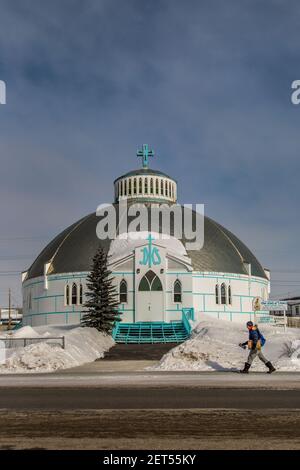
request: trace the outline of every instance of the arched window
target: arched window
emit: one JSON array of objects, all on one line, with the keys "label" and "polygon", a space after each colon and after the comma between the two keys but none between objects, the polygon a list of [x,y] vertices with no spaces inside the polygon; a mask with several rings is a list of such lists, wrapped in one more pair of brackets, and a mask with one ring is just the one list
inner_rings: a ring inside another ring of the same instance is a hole
[{"label": "arched window", "polygon": [[134,178],[133,183],[133,193],[136,194],[137,194],[137,178]]},{"label": "arched window", "polygon": [[139,178],[139,194],[142,194],[142,178]]},{"label": "arched window", "polygon": [[128,292],[127,283],[124,279],[120,282],[119,293],[119,299],[120,303],[127,303],[128,299]]},{"label": "arched window", "polygon": [[82,284],[80,284],[79,289],[79,304],[82,305],[83,301],[83,288]]},{"label": "arched window", "polygon": [[70,305],[70,290],[69,285],[66,285],[65,290],[65,305]]},{"label": "arched window", "polygon": [[231,285],[229,285],[228,288],[228,304],[231,305],[232,303],[232,298]]},{"label": "arched window", "polygon": [[153,178],[151,178],[150,181],[150,194],[153,194],[154,190],[153,183]]},{"label": "arched window", "polygon": [[72,296],[71,294],[72,305],[76,305],[77,303],[77,288],[76,283],[73,283],[72,286]]},{"label": "arched window", "polygon": [[159,193],[159,181],[160,180],[156,179],[156,195],[160,194]]},{"label": "arched window", "polygon": [[160,189],[161,190],[160,193],[162,196],[164,192],[163,180],[161,180]]},{"label": "arched window", "polygon": [[161,282],[158,276],[151,270],[149,270],[143,277],[140,282],[139,285],[139,291],[161,291],[163,290]]},{"label": "arched window", "polygon": [[216,304],[219,305],[220,303],[219,290],[219,286],[217,283],[215,287],[215,292]]},{"label": "arched window", "polygon": [[226,294],[226,287],[225,283],[222,283],[221,286],[221,304],[223,304],[223,305],[227,303]]},{"label": "arched window", "polygon": [[174,303],[181,303],[182,301],[182,287],[181,282],[177,279],[174,283]]},{"label": "arched window", "polygon": [[144,183],[144,190],[145,194],[148,194],[148,178],[145,178]]}]

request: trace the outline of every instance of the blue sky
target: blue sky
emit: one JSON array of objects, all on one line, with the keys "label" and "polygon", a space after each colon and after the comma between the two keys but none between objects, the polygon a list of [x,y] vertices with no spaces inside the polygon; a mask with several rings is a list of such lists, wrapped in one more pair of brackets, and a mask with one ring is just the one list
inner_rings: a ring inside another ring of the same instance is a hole
[{"label": "blue sky", "polygon": [[135,155],[137,146],[148,142],[157,154],[151,165],[175,177],[178,181],[180,203],[205,203],[206,213],[234,232],[251,248],[263,264],[273,270],[273,296],[287,293],[300,294],[299,214],[300,126],[300,107],[291,104],[291,82],[300,78],[300,4],[295,0],[236,1],[152,0],[58,0],[0,0],[0,78],[7,84],[7,105],[0,105],[0,219],[0,305],[6,304],[7,287],[12,286],[15,304],[21,300],[19,277],[2,275],[6,271],[20,271],[27,268],[44,245],[62,229],[96,208],[99,203],[112,201],[114,178],[139,165]]}]

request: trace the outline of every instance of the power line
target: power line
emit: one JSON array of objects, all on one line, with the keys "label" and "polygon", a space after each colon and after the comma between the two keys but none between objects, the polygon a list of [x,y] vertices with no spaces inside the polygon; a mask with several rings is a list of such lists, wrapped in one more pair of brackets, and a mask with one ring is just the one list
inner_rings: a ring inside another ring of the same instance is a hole
[{"label": "power line", "polygon": [[10,241],[27,240],[45,240],[49,238],[50,237],[40,236],[34,236],[32,237],[0,237],[0,241]]},{"label": "power line", "polygon": [[0,272],[0,276],[19,276],[23,273],[19,272]]},{"label": "power line", "polygon": [[282,270],[272,269],[270,267],[271,272],[274,273],[283,273],[300,274],[300,270],[292,269],[286,269]]}]

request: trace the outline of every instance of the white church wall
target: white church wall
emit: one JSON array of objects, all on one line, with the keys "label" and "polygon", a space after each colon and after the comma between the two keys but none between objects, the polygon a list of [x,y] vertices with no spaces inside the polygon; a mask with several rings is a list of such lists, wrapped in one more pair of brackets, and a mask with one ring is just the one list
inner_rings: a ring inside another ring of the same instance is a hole
[{"label": "white church wall", "polygon": [[[209,273],[193,272],[193,292],[194,306],[197,320],[201,320],[201,312],[217,318],[232,321],[243,322],[254,317],[252,308],[253,299],[258,296],[262,296],[262,290],[267,296],[268,286],[268,281],[258,277],[243,275],[224,273]],[[217,304],[215,291],[216,285],[220,285],[225,282],[226,289],[230,284],[231,288],[232,301],[231,304],[221,304],[221,296],[219,296],[219,304]]]},{"label": "white church wall", "polygon": [[[37,326],[45,324],[66,324],[79,323],[82,312],[82,305],[65,305],[65,287],[68,283],[71,288],[74,281],[77,285],[82,284],[84,293],[86,289],[86,279],[87,273],[84,272],[80,273],[48,275],[48,288],[45,290],[44,276],[28,280],[23,283],[23,297],[24,301],[23,306],[23,325]],[[31,295],[31,308],[27,300]],[[83,303],[85,298],[83,294]]]},{"label": "white church wall", "polygon": [[[113,271],[114,283],[118,293],[119,292],[120,282],[124,279],[127,283],[128,292],[127,297],[127,303],[121,303],[119,308],[121,313],[121,318],[123,322],[130,322],[128,323],[134,322],[135,315],[134,302],[134,271]],[[133,265],[133,263],[130,264]]]},{"label": "white church wall", "polygon": [[[192,273],[185,269],[185,271],[181,265],[181,270],[174,271],[169,269],[166,275],[166,321],[177,321],[182,319],[182,308],[187,308],[193,306],[193,302],[192,285],[193,284]],[[182,302],[178,303],[174,302],[174,284],[177,279],[181,282],[182,290]]]},{"label": "white church wall", "polygon": [[[164,321],[177,321],[182,319],[182,308],[194,307],[196,314],[196,319],[201,320],[201,313],[205,313],[218,318],[241,322],[253,318],[252,304],[255,297],[268,298],[268,290],[269,284],[268,280],[252,276],[223,273],[190,272],[182,266],[180,271],[175,269],[168,270],[162,274],[160,270],[165,268],[157,265],[156,270],[163,284],[164,294]],[[44,278],[43,276],[25,281],[23,285],[24,312],[23,323],[34,326],[45,324],[66,324],[79,323],[82,311],[82,305],[65,305],[64,293],[67,282],[71,288],[73,282],[82,283],[84,293],[86,289],[86,279],[87,273],[81,272],[79,273],[48,275],[48,289],[45,289]],[[145,267],[138,275],[133,271],[113,271],[117,290],[121,280],[125,278],[128,288],[128,302],[120,305],[122,313],[122,321],[131,323],[138,320],[135,309],[135,291],[143,274],[149,268]],[[220,285],[224,282],[226,286],[231,286],[232,294],[232,305],[216,304],[215,291],[216,284]],[[182,284],[182,303],[175,303],[173,295],[174,282],[178,278]],[[31,295],[31,307],[28,303]]]}]

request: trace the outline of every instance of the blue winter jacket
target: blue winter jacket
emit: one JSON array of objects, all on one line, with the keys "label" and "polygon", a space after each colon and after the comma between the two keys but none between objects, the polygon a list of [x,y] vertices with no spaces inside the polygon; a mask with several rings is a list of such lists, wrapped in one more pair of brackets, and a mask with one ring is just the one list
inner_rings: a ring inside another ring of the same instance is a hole
[{"label": "blue winter jacket", "polygon": [[[249,330],[249,340],[253,341],[252,342],[252,349],[255,349],[258,341],[260,338],[258,331],[255,327],[254,329]],[[248,341],[247,341],[242,345],[247,345]]]}]

